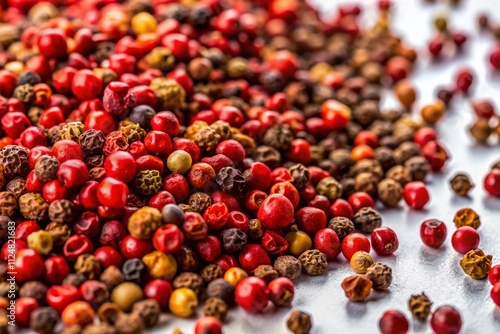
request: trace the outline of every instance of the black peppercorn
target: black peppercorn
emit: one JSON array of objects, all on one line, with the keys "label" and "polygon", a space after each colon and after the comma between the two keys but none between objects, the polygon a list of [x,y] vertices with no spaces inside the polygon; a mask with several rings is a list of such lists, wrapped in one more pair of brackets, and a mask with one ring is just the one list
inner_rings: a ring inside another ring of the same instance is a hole
[{"label": "black peppercorn", "polygon": [[246,245],[247,241],[247,237],[246,233],[241,230],[237,228],[230,228],[223,231],[221,235],[222,239],[222,245],[225,251],[229,253],[234,253],[240,251]]},{"label": "black peppercorn", "polygon": [[355,232],[355,226],[353,222],[349,219],[345,217],[341,217],[339,216],[333,218],[329,221],[328,228],[330,228],[334,230],[337,234],[340,240],[342,241],[347,235]]},{"label": "black peppercorn", "polygon": [[133,282],[139,284],[145,279],[148,270],[146,266],[141,259],[129,259],[124,262],[122,267],[122,271],[125,281]]},{"label": "black peppercorn", "polygon": [[310,179],[310,174],[309,170],[303,165],[301,164],[297,164],[289,168],[289,171],[293,179],[293,183],[298,189],[302,189],[306,186]]},{"label": "black peppercorn", "polygon": [[173,282],[173,286],[175,289],[182,288],[188,288],[194,291],[197,295],[201,294],[203,287],[203,280],[201,276],[197,274],[189,272],[182,272],[180,275],[175,278]]},{"label": "black peppercorn", "polygon": [[208,297],[215,297],[220,299],[224,301],[228,305],[232,305],[234,302],[234,287],[227,281],[221,278],[219,278],[212,281],[208,284],[206,292]]},{"label": "black peppercorn", "polygon": [[104,145],[105,141],[105,137],[103,133],[99,130],[90,129],[90,130],[85,131],[80,135],[79,139],[79,143],[82,149],[86,155],[91,155],[102,154],[102,149]]},{"label": "black peppercorn", "polygon": [[30,318],[30,329],[40,334],[48,334],[53,333],[53,329],[54,329],[59,319],[59,316],[55,309],[51,307],[41,307],[36,309],[31,313]]},{"label": "black peppercorn", "polygon": [[2,173],[6,178],[11,179],[17,176],[26,176],[30,170],[28,160],[28,150],[22,147],[14,145],[8,145],[0,150],[0,166],[3,166]]},{"label": "black peppercorn", "polygon": [[354,216],[352,221],[357,229],[364,233],[370,233],[376,228],[380,227],[382,224],[382,219],[379,213],[375,210],[369,207],[364,207],[359,210]]},{"label": "black peppercorn", "polygon": [[232,167],[223,167],[216,176],[215,181],[221,188],[224,192],[237,195],[241,194],[243,192],[245,185],[245,178],[239,170]]},{"label": "black peppercorn", "polygon": [[27,84],[33,86],[37,84],[42,82],[40,77],[37,73],[29,71],[25,71],[27,72],[23,72],[18,76],[17,85],[19,86]]}]

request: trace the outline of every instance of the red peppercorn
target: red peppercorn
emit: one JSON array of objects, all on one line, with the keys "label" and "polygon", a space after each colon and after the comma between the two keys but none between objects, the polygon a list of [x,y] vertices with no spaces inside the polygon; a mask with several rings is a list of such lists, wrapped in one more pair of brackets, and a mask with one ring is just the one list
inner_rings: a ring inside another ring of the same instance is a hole
[{"label": "red peppercorn", "polygon": [[78,194],[79,200],[80,205],[85,209],[90,210],[96,210],[99,204],[97,197],[97,190],[99,183],[96,181],[87,181],[80,190]]},{"label": "red peppercorn", "polygon": [[28,192],[37,193],[41,193],[43,190],[44,183],[36,177],[35,172],[33,169],[28,175],[26,179],[26,189]]},{"label": "red peppercorn", "polygon": [[406,184],[403,190],[403,193],[405,201],[408,205],[410,207],[413,209],[419,210],[423,209],[425,205],[429,202],[430,198],[427,188],[423,182],[417,181]]},{"label": "red peppercorn", "polygon": [[67,194],[67,189],[57,180],[53,180],[44,184],[42,192],[43,192],[43,196],[46,201],[50,203],[56,200],[66,198]]},{"label": "red peppercorn", "polygon": [[498,169],[493,169],[488,172],[488,173],[484,179],[483,186],[484,184],[484,189],[491,195],[496,196],[500,196],[500,170]]},{"label": "red peppercorn", "polygon": [[227,207],[224,203],[215,203],[206,209],[203,216],[209,228],[219,230],[227,223],[229,214]]},{"label": "red peppercorn", "polygon": [[75,189],[81,187],[85,182],[88,176],[88,171],[87,167],[83,161],[75,159],[70,159],[72,160],[67,160],[60,164],[57,174],[58,180],[61,185],[70,189]]},{"label": "red peppercorn", "polygon": [[290,306],[292,302],[294,297],[294,286],[293,282],[289,279],[285,277],[281,277],[274,279],[270,282],[268,286],[269,292],[269,298],[274,305],[280,307],[285,307]]},{"label": "red peppercorn", "polygon": [[325,196],[321,195],[316,195],[314,188],[312,185],[306,185],[300,192],[301,198],[305,201],[309,199],[311,199],[310,200],[307,205],[307,206],[317,208],[323,211],[327,216],[327,218],[330,217],[330,203],[329,199]]},{"label": "red peppercorn", "polygon": [[314,237],[314,248],[320,251],[326,255],[328,261],[334,261],[341,252],[341,244],[337,234],[333,229],[327,228],[323,228],[316,233]]},{"label": "red peppercorn", "polygon": [[495,283],[490,293],[490,295],[494,303],[498,306],[500,306],[500,283]]},{"label": "red peppercorn", "polygon": [[275,70],[281,73],[282,76],[286,79],[290,79],[294,77],[297,70],[298,70],[299,66],[298,62],[294,54],[287,50],[274,51],[273,55],[268,58],[266,65],[269,70]]},{"label": "red peppercorn", "polygon": [[196,242],[196,247],[200,256],[200,258],[208,262],[214,261],[221,253],[221,244],[218,238],[214,236],[209,235],[204,239]]},{"label": "red peppercorn", "polygon": [[236,162],[242,162],[245,157],[245,151],[242,145],[238,142],[234,140],[230,139],[229,140],[225,140],[219,143],[216,148],[216,153],[218,154],[222,154],[228,157],[232,160]]},{"label": "red peppercorn", "polygon": [[397,82],[406,78],[410,72],[411,68],[411,64],[409,60],[402,56],[397,56],[390,58],[386,65],[386,70],[388,75],[392,80],[393,82]]},{"label": "red peppercorn", "polygon": [[[190,140],[182,138],[178,138],[173,142],[172,151],[172,152],[178,150],[182,150],[186,152],[191,156],[192,162],[193,164],[199,162],[200,160],[201,153],[200,149],[195,143]],[[217,172],[221,169],[215,169],[215,167],[214,168]]]},{"label": "red peppercorn", "polygon": [[40,255],[33,250],[28,248],[23,249],[18,249],[15,258],[15,268],[17,273],[15,277],[18,282],[23,282],[40,279],[44,273],[45,268],[43,260]]},{"label": "red peppercorn", "polygon": [[195,334],[222,334],[222,326],[219,320],[216,318],[212,316],[205,316],[200,318],[195,322],[194,333]]},{"label": "red peppercorn", "polygon": [[399,243],[398,238],[394,230],[388,227],[379,227],[372,231],[371,236],[371,240],[372,246],[375,252],[380,255],[390,255],[394,253],[398,249]]},{"label": "red peppercorn", "polygon": [[369,207],[374,208],[375,204],[373,199],[368,193],[364,192],[355,192],[355,193],[349,196],[348,201],[354,211],[355,212],[359,211],[361,208],[365,207]]},{"label": "red peppercorn", "polygon": [[488,274],[488,279],[490,283],[490,284],[494,285],[498,282],[500,282],[500,265],[494,265],[490,270]]},{"label": "red peppercorn", "polygon": [[387,310],[382,316],[379,321],[379,328],[382,334],[406,334],[409,329],[409,325],[408,321],[406,317],[402,312],[395,310]]},{"label": "red peppercorn", "polygon": [[121,180],[124,182],[130,182],[134,178],[136,171],[136,164],[134,159],[130,153],[121,151],[117,151],[107,156],[104,165],[105,170],[107,176],[116,178]]},{"label": "red peppercorn", "polygon": [[39,51],[43,56],[48,57],[61,58],[67,54],[67,39],[64,33],[59,29],[45,29],[39,33],[37,42],[37,46]]},{"label": "red peppercorn", "polygon": [[294,208],[290,200],[283,195],[279,194],[272,194],[265,199],[262,203],[259,209],[257,214],[258,218],[266,228],[277,230],[284,229],[292,223],[293,219]]},{"label": "red peppercorn", "polygon": [[[354,215],[353,209],[350,203],[347,201],[343,199],[339,198],[329,207],[330,213],[331,213],[333,217],[345,217],[349,219],[352,219]],[[359,199],[354,200],[354,197],[352,202],[355,202]],[[363,193],[364,194],[368,195],[369,194]],[[363,204],[358,204],[361,205]]]},{"label": "red peppercorn", "polygon": [[444,36],[440,35],[435,35],[429,43],[428,46],[429,53],[434,57],[438,57],[440,56],[444,46],[445,42]]},{"label": "red peppercorn", "polygon": [[52,153],[54,157],[56,157],[61,164],[68,160],[74,159],[84,161],[84,154],[81,146],[77,143],[71,140],[58,140],[52,147]]},{"label": "red peppercorn", "polygon": [[260,265],[270,265],[271,261],[268,255],[264,249],[260,245],[256,244],[247,244],[239,254],[239,261],[241,268],[250,273],[256,268]]},{"label": "red peppercorn", "polygon": [[288,242],[279,234],[275,232],[269,231],[265,231],[261,239],[261,246],[271,255],[283,255],[289,247]]},{"label": "red peppercorn", "polygon": [[16,139],[20,136],[25,129],[31,126],[31,123],[27,116],[23,113],[18,111],[8,112],[5,116],[3,116],[1,120],[1,124],[2,128],[9,137]]},{"label": "red peppercorn", "polygon": [[433,248],[437,248],[441,246],[444,242],[447,234],[447,230],[446,226],[443,222],[436,219],[430,219],[424,221],[421,226],[420,231],[420,235],[423,242],[426,245]]},{"label": "red peppercorn", "polygon": [[101,79],[96,76],[91,70],[84,69],[77,72],[74,76],[72,83],[72,92],[78,99],[83,100],[90,100],[98,96],[102,89],[102,83]]},{"label": "red peppercorn", "polygon": [[46,147],[42,146],[37,146],[33,148],[29,152],[28,156],[28,160],[30,168],[30,169],[34,169],[36,162],[40,156],[45,155],[49,155],[53,156],[53,155],[50,149]]},{"label": "red peppercorn", "polygon": [[291,146],[285,156],[291,161],[303,164],[304,165],[308,165],[311,161],[311,151],[309,143],[305,140],[301,139],[295,139],[291,142]]},{"label": "red peppercorn", "polygon": [[92,111],[88,113],[85,119],[84,125],[86,130],[90,130],[90,129],[102,131],[103,135],[107,135],[110,133],[116,128],[115,121],[113,117],[110,113],[103,111]]},{"label": "red peppercorn", "polygon": [[460,314],[455,308],[451,306],[446,305],[438,308],[433,312],[430,322],[432,328],[435,334],[442,334],[459,333],[462,326],[462,322]]},{"label": "red peppercorn", "polygon": [[171,140],[168,134],[160,131],[153,130],[148,133],[144,139],[144,143],[148,152],[152,154],[165,156],[170,154],[172,149],[172,145]]},{"label": "red peppercorn", "polygon": [[292,183],[288,182],[281,182],[279,183],[274,184],[270,190],[270,195],[275,194],[280,194],[285,196],[292,204],[295,209],[299,204],[300,199],[300,195],[298,191]]},{"label": "red peppercorn", "polygon": [[424,156],[429,163],[432,171],[437,172],[441,171],[444,165],[449,157],[447,152],[443,146],[437,141],[431,141],[427,143],[422,147],[422,152]]},{"label": "red peppercorn", "polygon": [[351,257],[358,251],[364,251],[368,253],[370,252],[370,241],[363,235],[359,233],[353,233],[346,236],[342,242],[341,250],[342,248],[342,253],[346,259],[350,261]]},{"label": "red peppercorn", "polygon": [[58,285],[62,283],[65,278],[70,274],[70,269],[68,264],[66,260],[63,256],[54,255],[47,258],[44,263],[45,267],[44,280],[50,286],[54,285]]},{"label": "red peppercorn", "polygon": [[235,127],[240,127],[244,124],[245,120],[245,118],[241,111],[237,108],[232,106],[224,106],[217,114],[217,110],[216,113],[219,120],[224,121],[230,124],[230,126]]},{"label": "red peppercorn", "polygon": [[74,77],[77,71],[74,67],[66,66],[56,72],[52,76],[52,83],[54,87],[56,92],[63,94],[70,94],[72,91],[72,84]]},{"label": "red peppercorn", "polygon": [[77,301],[81,300],[82,298],[80,291],[77,287],[70,285],[65,285],[61,286],[55,285],[48,289],[46,298],[47,304],[56,310],[60,315],[66,307],[70,304]]},{"label": "red peppercorn", "polygon": [[129,235],[124,238],[120,244],[120,252],[126,260],[137,258],[141,258],[148,254],[152,252],[153,248],[149,240],[138,239],[130,235]]},{"label": "red peppercorn", "polygon": [[[12,73],[6,70],[2,69],[1,71],[0,69],[0,95],[4,97],[11,97],[13,92],[16,87],[17,83],[17,79],[15,75]],[[5,115],[0,114],[0,117],[3,117]]]},{"label": "red peppercorn", "polygon": [[157,301],[160,307],[160,308],[164,309],[168,307],[170,296],[172,292],[172,286],[169,282],[159,279],[154,279],[146,284],[144,288],[144,294],[147,298],[152,299]]},{"label": "red peppercorn", "polygon": [[41,129],[36,127],[31,126],[33,127],[29,127],[22,132],[20,136],[22,146],[31,149],[37,146],[47,146],[47,140],[45,135]]},{"label": "red peppercorn", "polygon": [[423,127],[416,131],[414,137],[414,142],[421,147],[425,146],[428,142],[437,140],[437,135],[436,131],[432,128],[427,127]]},{"label": "red peppercorn", "polygon": [[461,49],[468,39],[468,37],[465,33],[461,32],[456,32],[452,33],[452,39],[455,45],[458,49]]},{"label": "red peppercorn", "polygon": [[235,295],[236,301],[241,308],[248,312],[253,313],[259,312],[263,310],[267,305],[269,301],[269,291],[265,283],[262,279],[255,277],[247,277],[239,282],[236,286],[235,291]]},{"label": "red peppercorn", "polygon": [[457,73],[456,78],[456,89],[466,94],[468,93],[473,83],[473,78],[474,80],[473,73],[468,69],[462,69]]},{"label": "red peppercorn", "polygon": [[247,216],[243,213],[235,210],[236,211],[229,212],[227,221],[225,225],[226,228],[237,228],[247,233],[249,229],[249,220]]},{"label": "red peppercorn", "polygon": [[297,212],[295,216],[295,220],[298,225],[299,229],[305,232],[310,235],[314,235],[320,230],[325,228],[327,223],[326,214],[321,210],[316,208],[310,207],[304,207]]},{"label": "red peppercorn", "polygon": [[153,236],[153,245],[155,249],[164,253],[173,253],[178,251],[182,245],[184,241],[184,235],[178,226],[171,224],[163,225],[156,230]]},{"label": "red peppercorn", "polygon": [[64,245],[63,250],[64,255],[67,259],[71,261],[76,261],[77,257],[83,254],[90,254],[94,251],[93,245],[91,241],[87,236],[81,235],[73,235],[67,239]]},{"label": "red peppercorn", "polygon": [[477,249],[480,241],[480,237],[478,232],[473,228],[469,226],[462,226],[455,231],[452,236],[452,245],[455,250],[460,253],[464,254],[470,251],[470,250]]},{"label": "red peppercorn", "polygon": [[245,171],[246,183],[246,187],[249,189],[256,189],[264,191],[268,189],[271,184],[271,171],[269,167],[264,164],[260,162],[253,162],[250,168]]},{"label": "red peppercorn", "polygon": [[347,125],[351,118],[351,112],[350,108],[343,104],[335,100],[328,100],[322,104],[320,109],[322,118],[328,128],[332,130],[339,130],[344,129]]},{"label": "red peppercorn", "polygon": [[174,137],[178,135],[179,131],[179,123],[176,116],[171,112],[165,111],[156,114],[150,121],[152,129],[156,131],[160,131],[165,133],[169,135],[170,137]]},{"label": "red peppercorn", "polygon": [[113,265],[114,266],[118,268],[121,268],[123,261],[122,257],[116,249],[109,246],[103,246],[94,251],[94,255],[97,259],[99,262],[101,266],[101,268],[106,268]]},{"label": "red peppercorn", "polygon": [[174,196],[176,203],[181,203],[188,197],[189,193],[189,187],[188,183],[186,179],[183,175],[174,173],[167,176],[163,179],[163,188]]},{"label": "red peppercorn", "polygon": [[21,240],[25,242],[27,242],[27,237],[32,233],[41,230],[40,226],[35,221],[31,220],[27,220],[17,225],[16,229],[15,230],[15,237],[17,240]]},{"label": "red peppercorn", "polygon": [[30,323],[30,319],[31,313],[39,307],[38,302],[33,298],[26,297],[23,297],[15,299],[15,310],[13,311],[15,315],[15,325],[19,325],[19,327],[29,327]]},{"label": "red peppercorn", "polygon": [[[13,244],[5,242],[3,245],[0,252],[0,260],[5,261],[3,262],[8,262],[9,257],[12,257],[11,252],[12,246],[8,246]],[[14,248],[17,252],[23,249],[28,249],[28,247],[27,243],[19,239],[15,239],[14,244]]]},{"label": "red peppercorn", "polygon": [[493,49],[490,51],[489,60],[490,64],[492,65],[494,69],[500,69],[500,45],[495,45]]},{"label": "red peppercorn", "polygon": [[107,177],[102,181],[100,182],[97,191],[97,196],[100,203],[111,208],[123,208],[126,203],[129,190],[127,185],[121,181],[112,177]]}]

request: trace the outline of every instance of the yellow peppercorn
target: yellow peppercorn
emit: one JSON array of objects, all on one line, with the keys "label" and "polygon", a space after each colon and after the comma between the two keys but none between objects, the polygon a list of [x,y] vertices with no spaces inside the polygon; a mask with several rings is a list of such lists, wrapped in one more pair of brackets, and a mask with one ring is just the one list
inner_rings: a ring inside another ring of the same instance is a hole
[{"label": "yellow peppercorn", "polygon": [[424,121],[430,124],[436,124],[444,115],[446,110],[446,106],[442,100],[437,100],[435,103],[424,106],[421,110],[421,116]]},{"label": "yellow peppercorn", "polygon": [[312,249],[312,240],[305,232],[296,230],[298,231],[292,231],[286,234],[285,239],[289,245],[289,250],[288,248],[289,253],[297,257],[301,255],[304,251]]},{"label": "yellow peppercorn", "polygon": [[147,33],[155,32],[155,31],[157,27],[157,22],[155,18],[150,14],[146,12],[142,12],[133,16],[131,21],[133,30],[136,35]]},{"label": "yellow peppercorn", "polygon": [[167,166],[169,170],[175,173],[178,173],[183,174],[188,171],[191,167],[192,163],[192,159],[190,155],[185,151],[181,150],[177,150],[177,151],[172,152],[169,156],[167,160]]},{"label": "yellow peppercorn", "polygon": [[143,293],[141,287],[134,283],[128,282],[120,284],[113,289],[111,296],[111,301],[123,310],[123,311],[128,312],[136,302],[143,299]]},{"label": "yellow peppercorn", "polygon": [[32,233],[27,237],[28,247],[32,249],[39,254],[46,255],[50,253],[53,247],[53,241],[51,236],[48,231],[41,230]]},{"label": "yellow peppercorn", "polygon": [[232,267],[226,271],[223,278],[233,286],[235,287],[240,281],[247,277],[248,277],[248,275],[243,269],[236,267]]},{"label": "yellow peppercorn", "polygon": [[12,61],[5,64],[4,69],[16,75],[20,75],[24,70],[24,64],[20,61]]},{"label": "yellow peppercorn", "polygon": [[193,315],[198,305],[198,299],[196,293],[192,290],[188,288],[180,288],[173,291],[170,297],[169,302],[169,308],[172,313],[177,316],[187,318]]},{"label": "yellow peppercorn", "polygon": [[364,274],[366,273],[368,268],[373,264],[374,264],[373,258],[366,252],[362,251],[358,251],[351,257],[350,264],[351,268],[357,273],[360,274]]},{"label": "yellow peppercorn", "polygon": [[157,279],[161,279],[169,281],[172,280],[177,270],[177,264],[175,258],[170,254],[165,254],[159,251],[154,251],[146,255],[142,259],[142,260],[148,268],[151,277]]}]

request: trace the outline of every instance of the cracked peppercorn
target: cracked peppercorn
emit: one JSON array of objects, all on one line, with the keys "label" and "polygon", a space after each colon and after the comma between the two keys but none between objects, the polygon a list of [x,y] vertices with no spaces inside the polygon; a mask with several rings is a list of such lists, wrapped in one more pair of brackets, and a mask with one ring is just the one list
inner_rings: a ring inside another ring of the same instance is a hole
[{"label": "cracked peppercorn", "polygon": [[431,310],[432,303],[426,295],[422,291],[422,294],[418,295],[412,295],[408,302],[409,308],[411,312],[414,317],[420,320],[426,320],[430,314]]},{"label": "cracked peppercorn", "polygon": [[455,194],[459,195],[460,196],[467,196],[469,192],[473,189],[475,185],[471,182],[469,177],[465,174],[461,173],[457,173],[449,182],[451,187]]}]

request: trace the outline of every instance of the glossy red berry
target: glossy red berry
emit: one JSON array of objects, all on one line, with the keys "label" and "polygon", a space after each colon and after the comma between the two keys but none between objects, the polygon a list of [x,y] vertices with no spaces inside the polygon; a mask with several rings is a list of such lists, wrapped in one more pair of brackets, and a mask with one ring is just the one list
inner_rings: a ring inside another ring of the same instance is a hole
[{"label": "glossy red berry", "polygon": [[339,130],[344,129],[347,125],[351,118],[351,111],[349,107],[343,104],[336,100],[328,100],[321,105],[321,115],[324,122],[328,129],[335,130]]},{"label": "glossy red berry", "polygon": [[38,37],[37,46],[39,51],[43,56],[48,57],[61,58],[67,54],[67,39],[64,33],[59,29],[46,29],[41,31]]},{"label": "glossy red berry", "polygon": [[132,181],[135,175],[136,171],[136,164],[135,160],[131,154],[127,152],[121,151],[113,152],[113,153],[106,157],[104,165],[106,172],[106,176],[113,177],[121,180],[124,182],[128,182]]},{"label": "glossy red berry", "polygon": [[72,83],[72,92],[78,99],[83,100],[90,100],[98,96],[102,89],[102,83],[101,79],[96,76],[91,70],[84,69],[77,72],[74,77]]},{"label": "glossy red berry", "polygon": [[428,246],[433,248],[437,248],[441,246],[444,242],[447,234],[447,230],[446,226],[443,222],[436,219],[430,219],[425,221],[421,224],[420,233],[421,238],[424,244]]},{"label": "glossy red berry", "polygon": [[379,321],[379,328],[382,334],[406,334],[409,329],[409,323],[406,317],[402,312],[395,310],[389,310],[384,312],[382,316]]},{"label": "glossy red berry", "polygon": [[356,192],[349,196],[348,201],[354,211],[355,212],[359,211],[361,208],[365,207],[369,207],[374,208],[375,204],[373,199],[368,193],[364,192]]},{"label": "glossy red berry", "polygon": [[123,182],[115,178],[111,177],[107,177],[102,181],[101,181],[97,189],[97,197],[99,201],[102,205],[107,206],[111,208],[122,208],[126,205],[127,198],[129,191],[128,186]]},{"label": "glossy red berry", "polygon": [[212,316],[205,316],[200,318],[195,322],[194,333],[195,334],[222,334],[222,326],[219,320],[216,318]]},{"label": "glossy red berry", "polygon": [[34,298],[26,297],[16,298],[14,306],[16,308],[13,312],[15,315],[15,324],[22,328],[25,327],[29,327],[30,323],[30,316],[32,312],[36,310],[39,306],[38,302]]},{"label": "glossy red berry", "polygon": [[45,265],[44,281],[50,286],[55,285],[60,285],[63,281],[70,273],[70,269],[66,259],[62,256],[54,255],[47,258],[44,263]]},{"label": "glossy red berry", "polygon": [[153,245],[155,249],[164,253],[173,253],[178,251],[182,245],[184,241],[184,235],[181,230],[177,225],[171,224],[163,225],[156,230],[153,236]]},{"label": "glossy red berry", "polygon": [[462,226],[455,231],[452,236],[452,240],[451,240],[453,248],[459,253],[464,254],[470,251],[470,250],[477,249],[479,245],[480,239],[479,233],[473,228],[469,226]]},{"label": "glossy red berry", "polygon": [[268,284],[269,294],[270,299],[273,304],[280,307],[285,307],[291,305],[292,301],[293,301],[295,288],[293,282],[289,278],[283,277],[279,277],[274,279]]},{"label": "glossy red berry", "polygon": [[169,303],[169,299],[173,289],[171,283],[160,279],[154,279],[146,284],[144,288],[144,293],[147,298],[156,300],[161,308],[163,309],[167,308]]},{"label": "glossy red berry", "polygon": [[49,288],[47,292],[46,300],[48,305],[55,309],[60,315],[66,307],[70,304],[77,301],[81,300],[82,298],[80,291],[78,288],[71,285],[66,285],[60,286],[56,285]]},{"label": "glossy red berry", "polygon": [[456,89],[464,93],[468,93],[473,83],[474,77],[472,72],[468,69],[462,69],[457,73],[456,80]]},{"label": "glossy red berry", "polygon": [[70,159],[72,160],[67,160],[60,164],[57,174],[58,180],[61,185],[68,188],[72,190],[80,187],[84,184],[88,177],[88,169],[84,162],[80,160],[76,159]]},{"label": "glossy red berry", "polygon": [[496,45],[490,52],[489,60],[494,69],[500,69],[500,45]]},{"label": "glossy red berry", "polygon": [[337,234],[333,229],[327,228],[323,228],[316,233],[313,240],[314,244],[314,248],[320,251],[326,255],[328,261],[334,261],[341,252],[341,245],[340,240]]},{"label": "glossy red berry", "polygon": [[409,183],[404,186],[403,193],[404,198],[406,203],[413,209],[419,210],[423,209],[428,202],[429,202],[430,198],[426,185],[422,182],[418,181],[414,181]]},{"label": "glossy red berry", "polygon": [[108,246],[103,246],[95,250],[94,255],[100,263],[102,270],[110,266],[114,266],[120,269],[123,263],[123,260],[119,252],[115,248]]},{"label": "glossy red berry", "polygon": [[490,270],[488,274],[488,279],[490,283],[490,284],[494,285],[498,282],[500,282],[500,265],[494,265]]},{"label": "glossy red berry", "polygon": [[254,269],[261,265],[270,265],[271,263],[269,256],[262,246],[255,244],[247,244],[240,253],[239,260],[241,268],[250,273],[252,273]]},{"label": "glossy red berry", "polygon": [[484,185],[484,189],[490,194],[494,196],[500,196],[500,170],[498,169],[493,169],[488,172],[488,173],[485,178],[483,183]]},{"label": "glossy red berry", "polygon": [[398,238],[394,230],[388,227],[379,227],[372,231],[371,236],[371,243],[372,247],[377,254],[382,255],[390,255],[394,253],[398,248],[399,244]]},{"label": "glossy red berry", "polygon": [[247,277],[239,282],[236,286],[235,291],[235,298],[238,305],[246,311],[250,313],[254,313],[262,311],[267,305],[269,301],[269,291],[264,281],[257,277]]},{"label": "glossy red berry", "polygon": [[[350,203],[347,201],[343,199],[339,198],[330,206],[329,210],[332,216],[335,217],[345,217],[349,219],[352,219],[354,215],[353,209]],[[362,205],[360,202],[360,204],[356,203],[358,205]],[[354,202],[354,197],[353,200]]]},{"label": "glossy red berry", "polygon": [[500,283],[496,283],[491,290],[490,295],[494,303],[498,306],[500,306]]},{"label": "glossy red berry", "polygon": [[430,322],[432,328],[435,334],[457,334],[460,332],[462,325],[462,321],[460,313],[452,306],[445,305],[438,308],[433,312]]},{"label": "glossy red berry", "polygon": [[272,194],[265,199],[262,203],[258,211],[258,218],[262,223],[265,227],[273,230],[277,230],[285,228],[289,226],[292,222],[294,218],[294,208],[290,200],[283,195],[279,194]]},{"label": "glossy red berry", "polygon": [[325,212],[317,208],[311,207],[304,207],[297,212],[295,216],[295,220],[300,230],[304,231],[310,235],[314,235],[320,230],[326,228],[327,220]]},{"label": "glossy red berry", "polygon": [[15,257],[15,268],[17,273],[15,277],[18,282],[24,282],[29,281],[36,280],[41,278],[43,274],[45,269],[43,260],[40,255],[33,250],[28,248],[17,250]]},{"label": "glossy red berry", "polygon": [[354,253],[360,251],[364,251],[369,253],[371,248],[369,239],[363,235],[359,233],[353,233],[346,236],[342,242],[342,253],[349,262]]}]

